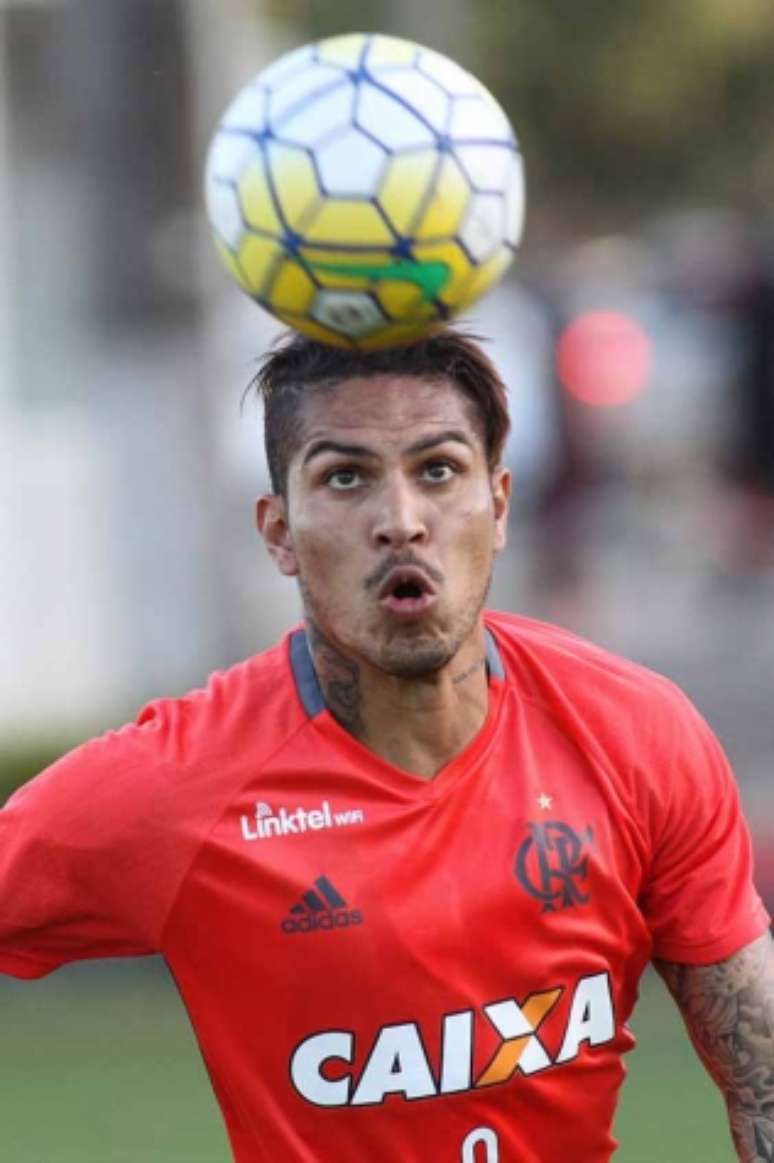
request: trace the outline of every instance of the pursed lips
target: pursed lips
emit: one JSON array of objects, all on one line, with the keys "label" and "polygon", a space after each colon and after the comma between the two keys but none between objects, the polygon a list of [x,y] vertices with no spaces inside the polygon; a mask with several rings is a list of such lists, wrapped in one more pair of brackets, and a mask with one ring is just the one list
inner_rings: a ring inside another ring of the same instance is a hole
[{"label": "pursed lips", "polygon": [[412,621],[423,615],[435,605],[437,598],[437,590],[433,580],[443,581],[440,572],[434,569],[430,572],[425,566],[414,563],[395,564],[386,562],[371,579],[371,589],[376,588],[376,598],[381,608],[391,616],[404,621]]},{"label": "pursed lips", "polygon": [[365,587],[369,592],[376,591],[377,599],[381,600],[401,584],[416,585],[421,592],[435,595],[437,588],[444,583],[444,575],[440,570],[423,562],[413,555],[398,557],[393,555],[386,559],[366,578]]},{"label": "pursed lips", "polygon": [[[416,566],[400,566],[392,569],[382,583],[377,593],[377,598],[381,601],[391,596],[398,597],[420,597],[426,594],[431,596],[435,594],[436,590],[426,573]],[[403,596],[398,592],[402,589],[406,591]]]}]

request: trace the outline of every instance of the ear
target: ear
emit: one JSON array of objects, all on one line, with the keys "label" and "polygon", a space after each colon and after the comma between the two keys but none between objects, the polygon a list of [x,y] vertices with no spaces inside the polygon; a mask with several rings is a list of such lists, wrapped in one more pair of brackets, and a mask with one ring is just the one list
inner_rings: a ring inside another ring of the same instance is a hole
[{"label": "ear", "polygon": [[510,470],[500,465],[491,473],[491,487],[494,507],[495,533],[494,548],[497,553],[504,548],[507,540],[507,530],[512,480]]},{"label": "ear", "polygon": [[258,529],[266,545],[268,551],[281,573],[286,576],[296,576],[299,571],[288,522],[286,502],[280,495],[266,494],[257,499],[256,506],[256,521]]}]

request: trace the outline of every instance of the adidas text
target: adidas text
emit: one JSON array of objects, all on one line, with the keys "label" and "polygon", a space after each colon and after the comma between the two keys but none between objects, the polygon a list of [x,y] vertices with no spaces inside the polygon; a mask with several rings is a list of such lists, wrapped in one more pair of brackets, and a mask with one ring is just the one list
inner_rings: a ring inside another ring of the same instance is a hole
[{"label": "adidas text", "polygon": [[316,914],[304,915],[298,918],[288,917],[282,921],[281,926],[284,933],[306,933],[318,930],[328,930],[347,927],[351,925],[358,925],[362,923],[363,919],[361,911],[357,909],[343,909],[335,911],[328,911]]}]

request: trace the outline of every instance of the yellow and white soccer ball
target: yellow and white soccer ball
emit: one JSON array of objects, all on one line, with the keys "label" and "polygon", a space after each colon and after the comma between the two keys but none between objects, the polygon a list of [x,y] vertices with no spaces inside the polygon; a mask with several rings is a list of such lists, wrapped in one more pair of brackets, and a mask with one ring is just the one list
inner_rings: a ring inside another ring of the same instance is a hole
[{"label": "yellow and white soccer ball", "polygon": [[498,103],[476,78],[443,55],[405,40],[380,35],[350,34],[304,46],[276,60],[236,96],[216,129],[206,165],[207,210],[220,255],[236,280],[247,293],[286,324],[325,342],[366,349],[409,342],[468,306],[494,284],[510,263],[522,233],[525,201],[523,164],[513,129]]}]

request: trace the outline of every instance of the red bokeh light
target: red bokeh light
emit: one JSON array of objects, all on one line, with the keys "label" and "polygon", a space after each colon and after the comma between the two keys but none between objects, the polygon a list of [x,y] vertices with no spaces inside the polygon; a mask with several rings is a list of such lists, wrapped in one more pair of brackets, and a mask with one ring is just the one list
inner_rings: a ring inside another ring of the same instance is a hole
[{"label": "red bokeh light", "polygon": [[558,378],[565,389],[578,400],[590,406],[607,407],[622,405],[634,399],[646,387],[651,367],[651,341],[639,323],[628,315],[612,311],[594,311],[578,316],[562,331],[557,344],[556,361]]}]

